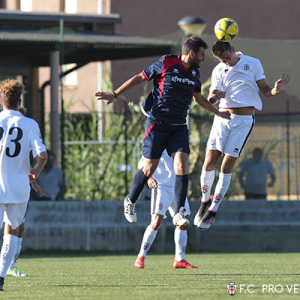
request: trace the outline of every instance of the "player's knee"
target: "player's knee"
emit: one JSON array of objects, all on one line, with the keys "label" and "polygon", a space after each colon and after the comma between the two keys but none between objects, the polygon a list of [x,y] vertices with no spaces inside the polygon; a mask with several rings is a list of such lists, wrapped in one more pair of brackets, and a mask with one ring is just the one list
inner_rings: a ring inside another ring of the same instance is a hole
[{"label": "player's knee", "polygon": [[155,170],[156,169],[154,169],[150,167],[148,168],[144,167],[143,170],[144,175],[147,177],[151,177],[153,174]]},{"label": "player's knee", "polygon": [[187,230],[188,226],[188,225],[184,226],[177,226],[178,229],[183,230]]},{"label": "player's knee", "polygon": [[157,230],[159,229],[161,225],[163,220],[160,218],[154,218],[151,222],[151,226],[153,230]]},{"label": "player's knee", "polygon": [[183,164],[179,164],[175,166],[174,165],[174,170],[176,175],[186,175],[188,173],[188,169],[187,165]]},{"label": "player's knee", "polygon": [[160,228],[161,224],[160,222],[155,222],[151,224],[153,230],[157,230],[156,231]]}]

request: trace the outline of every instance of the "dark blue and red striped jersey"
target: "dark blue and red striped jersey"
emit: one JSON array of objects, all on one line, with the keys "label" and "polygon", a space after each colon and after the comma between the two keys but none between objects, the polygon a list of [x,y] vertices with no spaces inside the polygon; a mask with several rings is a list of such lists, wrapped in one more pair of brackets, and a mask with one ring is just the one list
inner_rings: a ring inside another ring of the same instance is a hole
[{"label": "dark blue and red striped jersey", "polygon": [[200,73],[198,69],[193,67],[187,68],[181,63],[181,56],[173,55],[164,55],[157,61],[145,69],[143,70],[143,74],[148,81],[153,79],[154,83],[154,86],[148,97],[153,98],[153,104],[150,116],[160,121],[172,124],[182,124],[186,123],[187,113],[193,97],[193,93],[201,93]]}]

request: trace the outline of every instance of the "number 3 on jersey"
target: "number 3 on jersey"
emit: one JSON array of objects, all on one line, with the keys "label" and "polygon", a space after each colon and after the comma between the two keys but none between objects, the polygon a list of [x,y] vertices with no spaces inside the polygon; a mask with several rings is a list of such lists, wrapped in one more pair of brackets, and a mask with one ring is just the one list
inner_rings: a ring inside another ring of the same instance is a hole
[{"label": "number 3 on jersey", "polygon": [[[14,157],[18,156],[21,150],[21,145],[19,142],[21,139],[23,135],[23,130],[18,127],[11,127],[9,130],[8,134],[11,136],[15,136],[14,132],[18,131],[17,132],[17,134],[15,138],[11,138],[11,140],[10,141],[15,144],[14,149],[12,148],[14,147],[7,147],[5,152],[8,157]],[[4,130],[1,126],[0,128],[0,142],[2,139],[4,134]],[[3,148],[2,150],[3,145],[1,145],[0,153],[1,151],[2,153]],[[13,151],[14,151],[12,154],[10,153]]]}]

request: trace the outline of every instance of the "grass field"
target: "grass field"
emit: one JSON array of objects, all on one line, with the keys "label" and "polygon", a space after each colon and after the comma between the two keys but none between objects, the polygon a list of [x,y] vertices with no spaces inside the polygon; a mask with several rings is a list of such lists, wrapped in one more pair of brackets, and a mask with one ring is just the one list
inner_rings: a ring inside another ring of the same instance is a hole
[{"label": "grass field", "polygon": [[19,268],[31,276],[20,278],[9,277],[5,278],[4,292],[0,292],[0,299],[107,299],[111,300],[122,299],[228,299],[229,295],[227,288],[228,282],[234,282],[237,286],[235,299],[300,299],[300,253],[278,253],[208,254],[188,254],[187,259],[190,263],[198,265],[198,269],[185,270],[172,268],[173,255],[161,255],[149,253],[145,261],[145,270],[135,269],[133,265],[137,255],[108,254],[64,253],[53,254],[43,253],[41,254],[23,254],[17,264]]}]

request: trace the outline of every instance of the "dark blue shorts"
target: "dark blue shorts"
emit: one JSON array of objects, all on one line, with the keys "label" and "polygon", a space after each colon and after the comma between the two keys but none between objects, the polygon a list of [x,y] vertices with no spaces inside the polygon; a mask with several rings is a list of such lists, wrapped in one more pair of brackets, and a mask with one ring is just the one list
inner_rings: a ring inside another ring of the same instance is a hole
[{"label": "dark blue shorts", "polygon": [[172,125],[154,120],[150,118],[147,118],[145,130],[145,133],[143,137],[143,157],[150,159],[159,159],[161,156],[165,148],[169,155],[176,152],[184,152],[188,154],[190,153],[189,142],[189,131],[186,125]]}]

